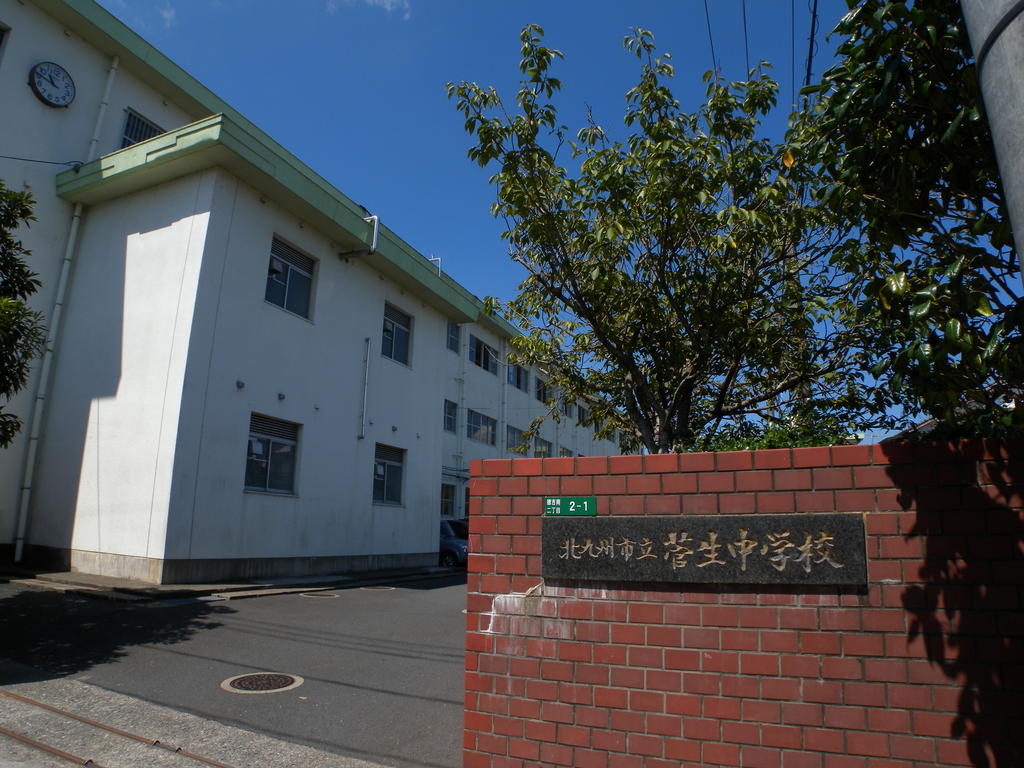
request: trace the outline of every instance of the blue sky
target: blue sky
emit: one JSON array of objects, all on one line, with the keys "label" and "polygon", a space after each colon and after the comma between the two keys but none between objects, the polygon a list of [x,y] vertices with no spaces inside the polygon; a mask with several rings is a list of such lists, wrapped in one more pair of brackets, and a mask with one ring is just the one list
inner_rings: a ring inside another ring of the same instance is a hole
[{"label": "blue sky", "polygon": [[[686,109],[695,109],[704,97],[701,75],[713,65],[704,0],[328,0],[100,0],[101,4],[268,133],[352,199],[366,207],[425,256],[441,256],[444,270],[477,295],[511,299],[523,274],[510,261],[500,236],[502,228],[488,213],[493,197],[486,172],[466,159],[470,139],[443,88],[448,81],[468,80],[495,86],[510,101],[518,84],[518,31],[528,22],[542,25],[547,44],[566,54],[555,73],[565,85],[559,102],[561,120],[575,130],[582,124],[589,104],[599,122],[613,132],[621,127],[624,93],[636,82],[637,62],[622,49],[621,40],[632,26],[652,29],[660,51],[671,52],[677,69],[673,91]],[[762,59],[770,61],[781,87],[780,107],[768,127],[770,135],[781,136],[789,110],[791,83],[802,84],[811,21],[808,0],[746,0],[747,45],[744,44],[743,0],[707,0],[718,68],[729,80],[743,77],[747,53],[751,65]],[[813,72],[818,76],[831,60],[834,46],[823,39],[846,9],[842,0],[819,0],[819,32]]]}]

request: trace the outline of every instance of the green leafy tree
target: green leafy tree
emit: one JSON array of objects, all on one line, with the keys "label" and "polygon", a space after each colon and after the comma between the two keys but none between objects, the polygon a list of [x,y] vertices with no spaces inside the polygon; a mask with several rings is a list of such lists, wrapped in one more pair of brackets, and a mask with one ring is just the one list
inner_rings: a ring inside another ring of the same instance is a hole
[{"label": "green leafy tree", "polygon": [[[10,398],[25,385],[33,359],[39,354],[46,339],[41,316],[29,309],[26,302],[40,284],[35,274],[30,271],[24,260],[30,255],[15,235],[17,229],[33,220],[31,196],[27,193],[9,190],[0,182],[0,397]],[[6,405],[0,405],[0,446],[7,447],[21,428],[21,420],[15,415],[6,411]]]},{"label": "green leafy tree", "polygon": [[826,411],[831,414],[832,441],[844,438],[862,413],[852,281],[830,264],[831,254],[859,246],[833,227],[826,207],[810,203],[801,190],[814,183],[815,170],[794,161],[786,146],[758,137],[759,120],[776,104],[777,84],[759,68],[746,82],[725,83],[707,74],[707,101],[694,113],[683,112],[667,84],[674,72],[669,55],[656,56],[652,34],[638,29],[623,44],[640,62],[639,83],[626,94],[626,139],[616,141],[591,116],[573,138],[559,121],[553,100],[561,85],[550,69],[563,54],[542,44],[542,29],[531,25],[521,31],[521,84],[510,112],[495,89],[467,82],[447,85],[475,143],[468,156],[482,167],[494,167],[494,215],[504,220],[510,256],[528,272],[516,298],[506,304],[490,303],[526,333],[513,341],[515,360],[541,366],[562,398],[586,398],[601,432],[622,428],[628,441],[656,452],[708,447],[719,432],[747,424],[801,431]]},{"label": "green leafy tree", "polygon": [[900,1],[848,0],[851,9],[832,33],[843,37],[836,64],[824,73],[821,83],[804,91],[817,102],[802,113],[789,137],[801,162],[821,168],[826,183],[816,189],[820,202],[862,234],[871,247],[838,252],[837,263],[848,273],[865,275],[860,314],[871,327],[879,407],[910,403],[910,410],[923,410],[960,433],[991,434],[1024,426],[1024,408],[1008,409],[1005,405],[1020,395],[1024,374],[1024,297],[988,124],[984,117],[970,44],[957,0]]}]

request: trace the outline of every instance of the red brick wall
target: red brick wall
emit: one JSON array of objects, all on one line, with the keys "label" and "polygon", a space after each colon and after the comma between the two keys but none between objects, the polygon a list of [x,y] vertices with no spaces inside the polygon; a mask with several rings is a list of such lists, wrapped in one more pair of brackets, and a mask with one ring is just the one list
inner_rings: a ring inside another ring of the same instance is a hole
[{"label": "red brick wall", "polygon": [[[472,467],[464,763],[469,768],[557,765],[604,768],[643,766],[741,766],[771,768],[916,768],[920,766],[1024,766],[1024,456],[1024,443],[978,442],[913,446],[859,446],[700,454],[476,461]],[[866,511],[870,585],[866,591],[846,588],[757,587],[540,582],[541,497],[547,495],[596,495],[599,515],[664,515],[839,511]]]}]

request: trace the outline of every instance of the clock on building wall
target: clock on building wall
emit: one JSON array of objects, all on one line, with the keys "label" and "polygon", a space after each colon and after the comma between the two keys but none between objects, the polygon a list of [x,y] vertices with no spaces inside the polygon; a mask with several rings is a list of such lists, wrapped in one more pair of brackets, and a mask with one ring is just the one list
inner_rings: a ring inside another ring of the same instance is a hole
[{"label": "clock on building wall", "polygon": [[61,66],[52,62],[40,62],[30,69],[28,82],[36,96],[45,104],[52,107],[68,107],[72,102],[76,93],[75,85],[69,73]]}]

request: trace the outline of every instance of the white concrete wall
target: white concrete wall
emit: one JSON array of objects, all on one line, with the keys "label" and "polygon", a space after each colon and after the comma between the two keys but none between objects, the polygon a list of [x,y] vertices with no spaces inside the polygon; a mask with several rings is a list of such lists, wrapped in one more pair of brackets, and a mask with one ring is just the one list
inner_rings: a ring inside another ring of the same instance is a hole
[{"label": "white concrete wall", "polygon": [[[428,552],[436,548],[441,442],[438,412],[444,372],[437,364],[435,350],[443,348],[447,320],[355,258],[347,263],[336,256],[338,248],[248,187],[233,180],[218,194],[203,271],[189,370],[167,556],[172,558],[328,556]],[[252,411],[301,424],[296,492],[292,497],[243,490],[249,418]],[[275,235],[317,260],[311,318],[300,318],[264,300],[270,246]],[[372,504],[372,477],[375,443],[406,449],[402,505]],[[408,367],[381,356],[381,333],[385,301],[413,316],[411,356]],[[366,435],[359,439],[365,339],[370,338]],[[200,341],[199,326],[211,332]]]},{"label": "white concrete wall", "polygon": [[92,552],[153,558],[163,558],[180,411],[209,216],[219,173],[211,170],[88,209],[81,231],[80,254],[66,310],[65,329],[59,346],[32,507],[29,537],[33,544]]},{"label": "white concrete wall", "polygon": [[[447,317],[381,276],[367,259],[340,259],[335,245],[243,183],[219,173],[200,279],[183,397],[166,558],[268,558],[416,553],[436,551],[441,482],[443,466],[457,466],[460,435],[463,467],[473,458],[509,456],[504,444],[503,389],[507,389],[504,366],[497,377],[472,364],[463,365],[470,330],[500,351],[502,340],[475,326],[465,326],[460,354],[446,350]],[[243,489],[249,418],[253,412],[301,424],[295,495],[253,492]],[[300,318],[264,300],[270,245],[275,235],[317,260],[310,319]],[[401,505],[375,504],[372,499],[373,454],[378,443],[405,449],[403,501]],[[381,334],[385,302],[413,317],[408,366],[381,355]],[[499,419],[497,446],[465,439],[466,406]],[[443,400],[459,401],[459,376],[466,382],[457,435],[443,432]],[[359,439],[367,337],[369,341],[365,436]],[[544,409],[525,393],[517,407],[531,419]],[[558,430],[549,422],[541,430],[558,448]],[[610,442],[594,446],[615,453]]]},{"label": "white concrete wall", "polygon": [[[0,0],[0,26],[9,28],[0,47],[0,146],[4,155],[47,161],[85,161],[96,120],[111,58],[78,37],[31,4],[12,0]],[[43,285],[31,301],[32,307],[50,318],[73,207],[56,197],[54,179],[61,166],[0,158],[0,180],[11,189],[29,191],[34,195],[36,222],[21,234],[23,242],[32,252],[31,264]],[[100,133],[98,149],[101,155],[119,148],[126,108],[131,107],[167,130],[202,116],[189,114],[143,84],[123,65],[117,76]],[[0,545],[13,542],[20,484],[27,441],[23,432],[10,447],[0,453]],[[52,109],[38,100],[27,83],[30,68],[41,61],[53,61],[66,69],[74,80],[77,92],[74,102],[66,109]],[[9,403],[9,409],[28,421],[37,386],[38,364],[27,387]]]},{"label": "white concrete wall", "polygon": [[[534,455],[533,443],[525,454],[507,451],[506,427],[511,426],[523,431],[527,430],[535,418],[547,416],[547,408],[535,398],[536,368],[529,369],[529,384],[527,392],[507,383],[508,340],[476,324],[464,324],[462,328],[459,354],[445,349],[444,358],[447,374],[443,398],[458,403],[459,413],[457,433],[443,432],[444,465],[468,469],[469,462],[477,459],[520,458]],[[572,417],[563,416],[559,424],[547,417],[536,434],[552,443],[552,456],[557,457],[561,448],[570,449],[574,455],[616,455],[620,452],[616,442],[608,440],[593,440],[593,429],[579,425],[575,412]],[[496,445],[492,446],[467,437],[467,412],[471,409],[497,419]],[[469,361],[469,338],[472,333],[498,352],[499,363],[497,376]],[[456,516],[463,515],[466,478],[447,477],[441,481],[456,484]],[[438,406],[440,421],[443,417],[443,403]]]},{"label": "white concrete wall", "polygon": [[[435,552],[444,466],[466,468],[472,459],[505,457],[506,424],[525,429],[544,407],[529,394],[508,385],[503,364],[495,376],[466,361],[471,332],[505,355],[504,340],[477,326],[465,325],[459,354],[446,350],[447,317],[379,275],[370,259],[342,261],[332,243],[225,172],[211,171],[86,209],[43,437],[29,535],[31,544],[142,558],[264,558]],[[0,0],[0,25],[11,28],[0,47],[0,140],[4,154],[39,160],[85,161],[111,59],[28,3]],[[0,158],[0,180],[35,194],[37,221],[23,236],[43,285],[32,306],[50,316],[72,208],[54,195],[54,177],[63,167]],[[288,496],[247,492],[243,488],[249,417],[254,411],[301,424],[296,495]],[[270,244],[275,234],[318,261],[311,319],[301,319],[263,300]],[[99,155],[119,149],[127,107],[169,130],[196,118],[144,85],[122,64],[99,135]],[[377,442],[407,450],[402,505],[372,503],[372,467]],[[0,455],[0,545],[12,542],[26,443],[24,436]],[[49,109],[25,85],[30,67],[45,59],[67,68],[78,90],[69,109]],[[414,318],[409,366],[381,357],[381,328],[385,301]],[[541,428],[556,457],[561,445],[583,454],[616,453],[615,444],[594,441],[571,420]],[[467,407],[498,419],[495,447],[466,438]],[[359,439],[365,338],[370,344],[365,437]],[[460,403],[457,436],[441,430],[445,398]],[[37,384],[35,377],[10,408],[27,419]],[[459,479],[456,498],[459,514],[466,481]]]}]

